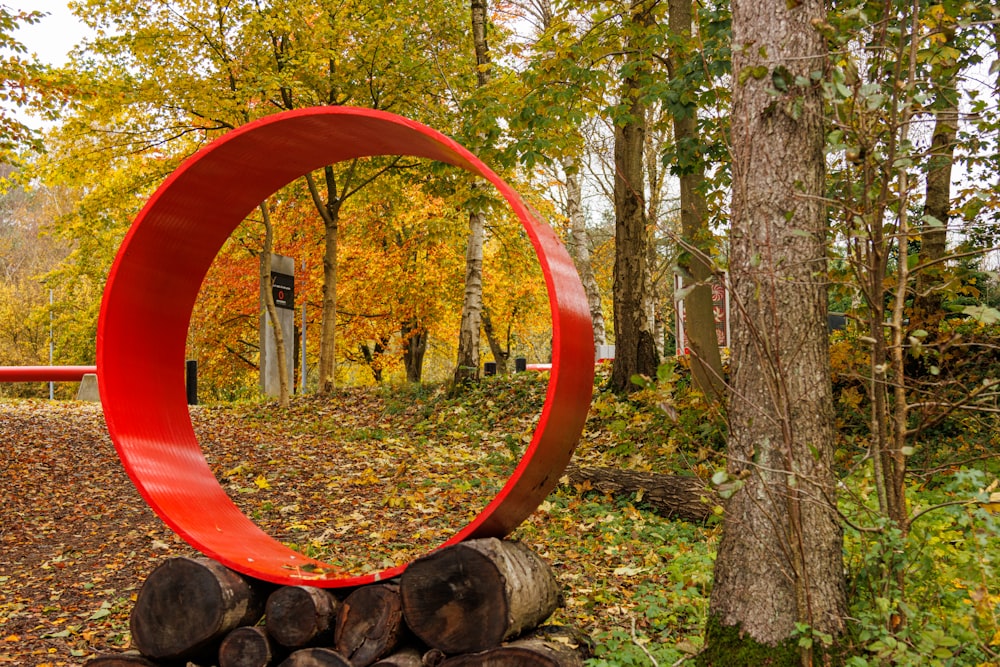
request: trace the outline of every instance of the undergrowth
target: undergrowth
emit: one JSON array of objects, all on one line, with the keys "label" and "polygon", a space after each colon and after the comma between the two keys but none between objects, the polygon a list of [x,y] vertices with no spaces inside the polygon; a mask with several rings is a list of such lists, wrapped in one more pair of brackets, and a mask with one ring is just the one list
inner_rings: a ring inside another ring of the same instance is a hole
[{"label": "undergrowth", "polygon": [[[913,514],[925,510],[906,537],[877,519],[875,496],[866,455],[867,441],[853,382],[843,380],[838,387],[837,473],[840,479],[840,506],[845,518],[845,567],[849,592],[851,666],[904,665],[976,666],[1000,664],[1000,590],[996,570],[1000,557],[1000,534],[990,495],[998,486],[994,454],[998,438],[992,421],[958,415],[922,437],[914,463],[921,464],[908,489]],[[513,535],[532,545],[552,564],[565,591],[565,603],[553,620],[579,627],[594,639],[596,653],[587,666],[680,665],[699,651],[706,622],[715,551],[721,529],[718,520],[703,526],[664,519],[642,507],[641,498],[614,498],[563,483]],[[329,398],[304,397],[280,418],[296,429],[359,442],[379,442],[390,448],[406,433],[413,451],[440,452],[441,443],[458,442],[492,447],[479,464],[490,472],[483,476],[484,492],[493,493],[521,456],[533,434],[547,386],[547,375],[531,373],[485,379],[455,396],[441,387],[415,385],[344,391]],[[587,423],[573,461],[577,465],[609,466],[670,474],[695,475],[707,480],[724,466],[725,415],[691,387],[685,368],[668,364],[629,398],[603,392],[599,375]],[[355,403],[360,391],[370,414],[363,430],[343,418],[344,405]],[[277,419],[271,406],[243,404],[245,418],[267,422]],[[905,581],[902,597],[894,582]]]}]

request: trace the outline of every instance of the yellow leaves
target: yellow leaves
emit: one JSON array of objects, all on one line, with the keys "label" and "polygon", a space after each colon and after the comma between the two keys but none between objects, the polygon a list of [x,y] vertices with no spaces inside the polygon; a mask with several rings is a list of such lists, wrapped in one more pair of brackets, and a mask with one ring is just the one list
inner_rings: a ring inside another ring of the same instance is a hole
[{"label": "yellow leaves", "polygon": [[272,488],[265,476],[261,473],[254,481],[254,482],[258,489],[265,490]]}]

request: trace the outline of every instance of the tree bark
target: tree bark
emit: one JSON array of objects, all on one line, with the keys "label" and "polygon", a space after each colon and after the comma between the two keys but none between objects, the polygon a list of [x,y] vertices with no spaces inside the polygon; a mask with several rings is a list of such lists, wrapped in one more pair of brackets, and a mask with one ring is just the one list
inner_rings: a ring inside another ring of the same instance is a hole
[{"label": "tree bark", "polygon": [[[697,387],[709,399],[719,402],[726,398],[720,350],[717,336],[711,284],[713,273],[711,262],[712,235],[708,223],[708,208],[705,196],[705,166],[700,154],[700,139],[697,128],[697,107],[691,105],[673,113],[673,126],[677,157],[675,172],[680,178],[680,214],[683,246],[678,261],[686,285],[691,287],[684,299],[685,329],[690,351],[692,376]],[[691,0],[669,0],[668,13],[668,28],[675,38],[690,41],[693,17]],[[680,72],[690,54],[685,49],[676,47],[671,49],[668,61],[671,77],[675,82],[680,80]]]},{"label": "tree bark", "polygon": [[340,603],[334,595],[327,590],[309,586],[284,586],[276,590],[269,596],[266,606],[266,625],[268,634],[282,645],[291,648],[299,648],[333,643],[335,623]]},{"label": "tree bark", "polygon": [[555,610],[559,601],[559,589],[551,569],[539,556],[520,542],[483,538],[454,545],[432,553],[413,562],[402,575],[400,589],[405,617],[409,628],[426,644],[447,654],[459,654],[486,650],[537,626]]},{"label": "tree bark", "polygon": [[428,335],[427,331],[417,320],[408,320],[401,325],[401,337],[403,341],[404,350],[403,355],[407,381],[413,383],[420,383],[422,375],[422,366],[427,347]]},{"label": "tree bark", "polygon": [[[948,225],[951,217],[951,182],[959,114],[956,80],[957,66],[953,61],[937,68],[935,80],[935,124],[931,144],[925,190],[924,218],[921,222],[919,264],[923,265],[933,262],[937,264],[921,270],[917,275],[916,294],[914,301],[914,318],[918,324],[941,315],[942,288],[945,282],[943,276],[944,267],[940,261],[945,257]],[[946,30],[946,46],[954,47],[954,29]]]},{"label": "tree bark", "polygon": [[401,650],[375,663],[373,667],[424,667],[425,665],[419,650],[415,648],[409,647]]},{"label": "tree bark", "polygon": [[279,656],[285,653],[272,640],[263,627],[257,626],[244,626],[234,630],[227,635],[219,648],[218,663],[219,667],[269,667],[277,663]]},{"label": "tree bark", "polygon": [[398,584],[387,584],[363,586],[354,591],[345,599],[338,612],[336,622],[335,642],[336,650],[356,666],[369,665],[391,653],[398,645],[406,633]]},{"label": "tree bark", "polygon": [[478,212],[469,214],[470,233],[468,240],[466,260],[465,295],[463,305],[459,336],[458,358],[454,378],[455,385],[461,385],[479,379],[480,333],[482,310],[482,281],[483,247],[485,232],[485,216]]},{"label": "tree bark", "polygon": [[[459,386],[479,379],[480,333],[482,305],[482,281],[483,247],[485,236],[485,215],[480,211],[470,212],[466,260],[465,292],[460,325],[458,355],[453,384]],[[490,76],[490,53],[486,34],[488,19],[487,0],[471,0],[471,24],[476,62],[477,84],[481,88],[488,84]]]},{"label": "tree bark", "polygon": [[641,499],[636,501],[648,506],[661,516],[695,522],[704,522],[713,515],[713,507],[721,501],[715,494],[711,493],[706,483],[695,477],[667,475],[613,468],[585,468],[570,466],[566,471],[569,482],[574,485],[588,485],[595,490],[618,497],[635,499],[638,495]]},{"label": "tree bark", "polygon": [[453,657],[441,663],[441,667],[583,667],[585,660],[591,657],[589,645],[572,630],[559,626],[545,626],[525,636],[493,649],[478,653]]},{"label": "tree bark", "polygon": [[508,328],[507,347],[505,350],[496,334],[490,314],[489,309],[484,307],[482,311],[482,318],[483,330],[486,335],[490,349],[497,366],[497,375],[508,375],[508,363],[510,355],[510,337]]},{"label": "tree bark", "polygon": [[561,161],[566,178],[566,211],[570,226],[569,250],[575,264],[588,299],[589,308],[593,325],[595,349],[606,344],[606,330],[601,295],[592,266],[585,218],[582,205],[582,189],[580,172],[575,160],[571,158],[566,158]]},{"label": "tree bark", "polygon": [[[639,51],[635,38],[628,38],[626,61],[633,74],[626,76],[622,84],[621,105],[628,110],[624,118],[616,121],[614,144],[615,177],[614,184],[615,228],[615,253],[613,287],[614,318],[616,354],[609,384],[610,388],[619,393],[635,391],[639,387],[630,380],[637,374],[654,377],[659,362],[654,337],[646,312],[648,283],[647,237],[643,169],[644,141],[646,110],[641,93],[641,73],[648,68],[647,58]],[[652,4],[646,0],[632,0],[629,20],[635,27],[646,26],[652,21]]]},{"label": "tree bark", "polygon": [[130,618],[131,642],[143,655],[153,659],[174,660],[199,657],[214,652],[226,634],[238,627],[255,624],[263,614],[265,596],[259,586],[212,560],[205,558],[175,558],[165,562],[152,571],[141,588]]},{"label": "tree bark", "polygon": [[305,177],[314,204],[324,223],[324,252],[323,261],[324,275],[320,340],[320,355],[318,367],[319,378],[318,389],[319,393],[331,393],[336,385],[336,366],[337,274],[339,231],[339,221],[342,199],[338,194],[337,181],[332,165],[324,168],[326,195],[324,199],[311,173]]},{"label": "tree bark", "polygon": [[306,648],[294,652],[287,659],[280,663],[279,667],[353,667],[349,661],[332,649],[324,648]]},{"label": "tree bark", "polygon": [[[791,86],[788,94],[774,98],[772,75],[791,81],[825,69],[826,49],[822,35],[810,24],[826,17],[822,0],[736,0],[733,4],[732,218],[730,268],[737,311],[734,329],[727,472],[737,490],[725,506],[724,529],[717,556],[703,664],[729,664],[735,651],[753,650],[774,664],[811,664],[822,643],[800,648],[792,641],[799,623],[838,639],[845,630],[846,601],[841,530],[835,503],[836,481],[832,471],[833,411],[826,325],[826,219],[824,207],[824,134],[822,100],[818,86]],[[760,66],[767,68],[767,76],[747,75]]]}]

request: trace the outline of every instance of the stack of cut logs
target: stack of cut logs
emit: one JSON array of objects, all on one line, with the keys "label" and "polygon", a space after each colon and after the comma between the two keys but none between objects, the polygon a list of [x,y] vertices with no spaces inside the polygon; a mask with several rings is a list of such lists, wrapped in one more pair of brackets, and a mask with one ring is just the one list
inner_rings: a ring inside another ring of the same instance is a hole
[{"label": "stack of cut logs", "polygon": [[468,541],[439,550],[413,562],[398,580],[355,588],[343,597],[327,589],[305,586],[275,586],[246,578],[209,559],[175,558],[163,563],[149,575],[138,595],[130,622],[134,652],[98,656],[87,662],[88,667],[147,667],[187,665],[229,667],[426,667],[514,666],[579,667],[589,655],[588,642],[570,627],[540,626],[560,604],[559,588],[550,567],[523,543],[490,538]]}]

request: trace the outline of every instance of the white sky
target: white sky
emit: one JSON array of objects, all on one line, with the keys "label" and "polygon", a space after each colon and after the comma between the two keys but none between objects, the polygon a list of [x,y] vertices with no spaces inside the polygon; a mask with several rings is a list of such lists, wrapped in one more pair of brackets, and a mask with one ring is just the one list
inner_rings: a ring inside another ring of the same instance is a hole
[{"label": "white sky", "polygon": [[20,10],[27,11],[36,10],[48,13],[39,23],[19,29],[14,36],[27,47],[29,52],[37,54],[40,60],[53,64],[63,64],[70,49],[78,43],[87,33],[87,28],[77,18],[73,16],[68,8],[66,0],[0,0],[0,3],[15,11]]}]

